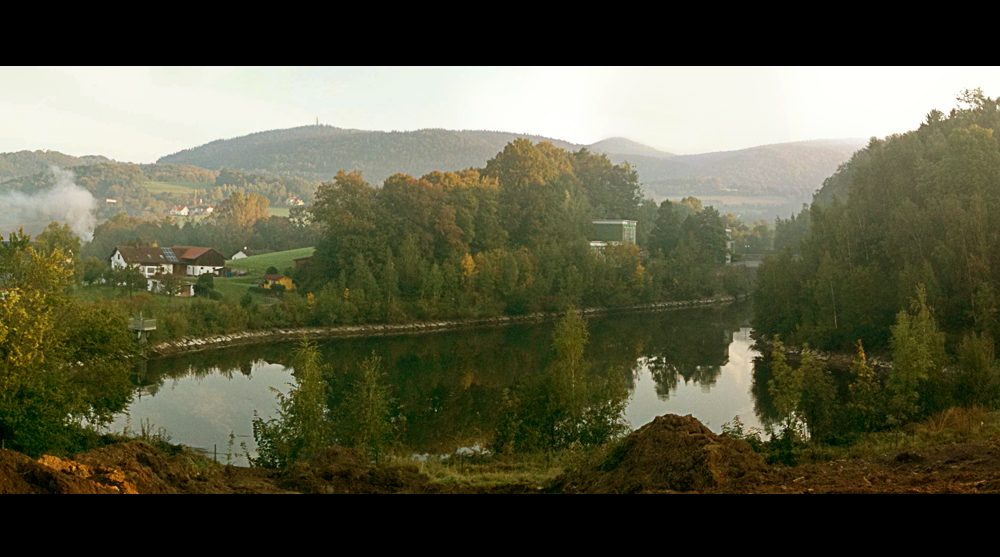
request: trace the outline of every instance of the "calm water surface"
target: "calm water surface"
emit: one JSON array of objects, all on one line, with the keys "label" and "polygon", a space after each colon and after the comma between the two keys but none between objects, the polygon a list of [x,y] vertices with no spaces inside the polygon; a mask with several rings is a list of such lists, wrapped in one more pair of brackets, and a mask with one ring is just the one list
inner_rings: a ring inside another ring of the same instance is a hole
[{"label": "calm water surface", "polygon": [[[488,443],[497,422],[502,394],[547,373],[552,356],[552,323],[402,337],[330,340],[320,344],[330,389],[329,406],[340,404],[356,375],[359,363],[374,352],[380,355],[401,414],[406,419],[402,442],[416,453],[450,454],[460,447]],[[588,320],[589,341],[585,355],[593,374],[623,374],[630,393],[624,416],[634,430],[664,413],[691,414],[717,432],[737,414],[747,426],[760,426],[753,380],[753,352],[749,335],[750,304],[746,302],[720,307],[595,318]],[[235,348],[150,361],[134,376],[138,395],[127,411],[117,417],[111,429],[137,428],[146,420],[169,433],[172,441],[213,451],[216,446],[222,460],[232,431],[236,436],[236,450],[242,440],[253,454],[252,419],[255,410],[265,418],[274,416],[277,406],[273,388],[286,394],[294,380],[291,358],[292,343]],[[245,459],[237,458],[234,463],[246,464]]]}]

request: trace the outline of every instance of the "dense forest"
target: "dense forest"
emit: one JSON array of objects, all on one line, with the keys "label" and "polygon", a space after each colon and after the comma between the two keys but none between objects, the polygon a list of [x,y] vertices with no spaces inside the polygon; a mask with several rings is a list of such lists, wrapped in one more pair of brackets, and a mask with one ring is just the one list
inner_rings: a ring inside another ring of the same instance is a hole
[{"label": "dense forest", "polygon": [[[659,206],[644,198],[636,174],[627,164],[613,165],[608,158],[583,149],[572,153],[548,143],[517,139],[482,167],[455,173],[432,172],[418,179],[401,173],[388,178],[381,189],[364,182],[360,173],[340,172],[333,181],[319,187],[311,218],[324,230],[306,282],[332,321],[430,319],[448,316],[478,316],[556,310],[575,305],[608,306],[708,296],[724,291],[739,295],[750,287],[740,268],[722,268],[726,253],[726,218],[692,198],[689,205],[665,202]],[[588,247],[591,219],[631,219],[652,224],[637,234],[638,245],[611,246],[597,254]],[[643,256],[639,246],[648,248],[649,257]]]},{"label": "dense forest", "polygon": [[[827,181],[817,200],[834,199],[828,203],[818,201],[797,220],[808,219],[808,233],[800,239],[801,260],[793,258],[793,248],[765,262],[760,269],[756,328],[764,335],[774,334],[822,347],[852,347],[859,338],[869,347],[887,346],[895,314],[908,308],[919,283],[926,287],[926,299],[943,329],[954,336],[971,329],[1000,339],[1000,294],[995,286],[999,265],[1000,152],[994,130],[1000,129],[996,101],[976,92],[963,96],[963,108],[954,109],[947,117],[935,109],[916,131],[872,141]],[[780,224],[776,244],[784,246],[786,223]]]},{"label": "dense forest", "polygon": [[[814,434],[827,435],[898,427],[956,406],[994,408],[1000,403],[1000,363],[995,359],[996,340],[1000,339],[1000,297],[995,280],[1000,268],[1000,149],[996,132],[1000,127],[1000,103],[977,90],[960,94],[961,105],[947,116],[934,109],[916,131],[875,139],[827,180],[816,201],[794,219],[779,222],[774,242],[782,251],[766,258],[759,268],[755,298],[754,336],[773,342],[774,351],[758,382],[769,386],[777,409],[791,427],[795,416],[804,416]],[[828,371],[807,353],[797,370],[786,363],[780,341],[856,352],[845,404],[838,404]],[[892,355],[892,368],[877,374],[865,358],[866,349]]]}]

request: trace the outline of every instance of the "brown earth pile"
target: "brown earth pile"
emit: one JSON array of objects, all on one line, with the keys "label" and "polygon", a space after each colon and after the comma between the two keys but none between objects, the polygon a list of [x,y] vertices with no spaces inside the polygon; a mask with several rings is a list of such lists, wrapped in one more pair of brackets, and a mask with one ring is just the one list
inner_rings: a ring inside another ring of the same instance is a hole
[{"label": "brown earth pile", "polygon": [[768,471],[765,461],[744,441],[716,434],[690,415],[685,417],[669,414],[657,418],[626,437],[621,444],[601,455],[592,463],[558,478],[549,491],[571,493],[629,493],[674,491],[678,492],[703,491],[732,488],[761,480]]},{"label": "brown earth pile", "polygon": [[0,453],[0,494],[67,494],[71,493],[92,494],[134,494],[138,493],[134,485],[127,481],[121,471],[104,467],[93,467],[51,456],[44,456],[36,461],[22,454],[3,449]]},{"label": "brown earth pile", "polygon": [[0,452],[0,494],[29,493],[94,494],[106,493],[147,494],[194,493],[288,493],[277,485],[273,478],[274,473],[265,470],[225,466],[197,465],[195,459],[199,455],[182,452],[173,456],[167,456],[141,440],[108,446],[68,460],[46,455],[36,461],[22,454],[6,450]]}]

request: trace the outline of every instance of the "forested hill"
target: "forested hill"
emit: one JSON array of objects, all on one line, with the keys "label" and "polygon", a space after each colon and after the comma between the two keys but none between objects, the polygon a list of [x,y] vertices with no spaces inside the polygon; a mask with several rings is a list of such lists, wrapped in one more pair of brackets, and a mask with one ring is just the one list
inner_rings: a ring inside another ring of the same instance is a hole
[{"label": "forested hill", "polygon": [[713,195],[768,195],[801,197],[810,195],[822,186],[824,179],[830,176],[858,150],[865,146],[865,139],[836,139],[774,144],[755,147],[741,150],[666,157],[653,157],[636,154],[610,154],[609,158],[616,164],[627,159],[637,171],[647,193],[659,196],[671,196],[692,194]]},{"label": "forested hill", "polygon": [[436,170],[459,170],[471,167],[481,167],[514,139],[525,137],[535,142],[548,141],[559,147],[575,150],[582,146],[551,138],[505,132],[483,131],[458,131],[431,129],[403,132],[368,131],[343,129],[324,125],[267,131],[230,139],[220,140],[160,158],[158,162],[174,162],[214,169],[230,168],[253,172],[289,174],[312,180],[330,180],[341,170],[361,170],[367,182],[378,183],[398,172],[420,176]]},{"label": "forested hill", "polygon": [[[866,348],[888,347],[894,334],[892,324],[900,312],[925,304],[954,345],[968,332],[988,336],[991,348],[1000,337],[1000,293],[996,279],[1000,270],[1000,158],[1000,102],[977,90],[962,92],[959,106],[948,115],[934,109],[916,130],[873,141],[829,179],[816,200],[838,198],[839,203],[813,203],[806,216],[805,236],[798,241],[801,258],[793,258],[791,251],[766,260],[759,268],[754,328],[762,338],[776,334],[793,343],[806,342],[821,349],[854,347],[860,338]],[[776,245],[783,240],[780,229],[776,234]]]},{"label": "forested hill", "polygon": [[113,162],[104,156],[89,156],[77,157],[54,151],[25,151],[6,153],[0,153],[0,182],[19,177],[31,175],[48,171],[50,164],[65,168],[75,166],[99,164]]},{"label": "forested hill", "polygon": [[297,128],[267,131],[236,138],[216,141],[160,158],[158,162],[174,162],[214,169],[231,168],[251,172],[289,174],[312,180],[329,180],[340,170],[360,170],[368,182],[377,183],[398,172],[419,176],[435,170],[456,170],[481,167],[508,143],[521,136],[534,142],[549,141],[557,147],[575,151],[585,147],[592,151],[607,154],[615,164],[628,160],[636,170],[647,192],[662,197],[678,195],[703,194],[809,196],[856,150],[864,147],[865,140],[822,140],[761,146],[742,150],[691,155],[673,155],[624,138],[610,138],[587,146],[545,137],[493,131],[460,131],[430,129],[407,132],[386,132],[342,129],[330,126],[306,126]]}]

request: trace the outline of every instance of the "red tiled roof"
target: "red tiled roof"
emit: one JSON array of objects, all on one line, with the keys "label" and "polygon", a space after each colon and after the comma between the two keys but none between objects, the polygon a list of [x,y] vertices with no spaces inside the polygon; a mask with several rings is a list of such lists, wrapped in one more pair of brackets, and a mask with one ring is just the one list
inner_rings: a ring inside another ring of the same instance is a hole
[{"label": "red tiled roof", "polygon": [[179,259],[196,259],[213,248],[182,246],[176,246],[172,248]]}]

